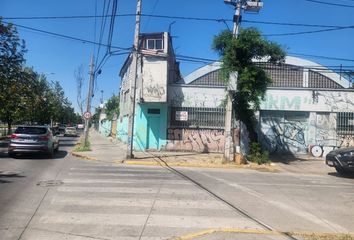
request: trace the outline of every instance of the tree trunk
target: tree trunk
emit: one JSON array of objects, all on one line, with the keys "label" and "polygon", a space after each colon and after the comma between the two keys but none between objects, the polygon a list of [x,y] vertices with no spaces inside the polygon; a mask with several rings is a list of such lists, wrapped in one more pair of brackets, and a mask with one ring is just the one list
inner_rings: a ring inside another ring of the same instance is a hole
[{"label": "tree trunk", "polygon": [[11,135],[12,131],[11,133],[12,126],[12,123],[13,122],[9,121],[7,123],[7,135]]}]

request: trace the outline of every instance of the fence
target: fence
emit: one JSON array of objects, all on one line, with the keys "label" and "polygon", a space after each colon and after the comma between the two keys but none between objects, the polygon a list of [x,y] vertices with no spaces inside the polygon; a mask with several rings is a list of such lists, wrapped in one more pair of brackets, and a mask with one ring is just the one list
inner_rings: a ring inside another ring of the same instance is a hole
[{"label": "fence", "polygon": [[337,134],[346,135],[353,135],[354,133],[354,112],[340,112],[338,113],[337,114]]},{"label": "fence", "polygon": [[[205,128],[220,129],[224,129],[225,123],[224,125],[225,119],[225,108],[216,108],[194,107],[169,107],[170,119],[170,127],[177,128]],[[183,118],[180,117],[183,112]]]}]

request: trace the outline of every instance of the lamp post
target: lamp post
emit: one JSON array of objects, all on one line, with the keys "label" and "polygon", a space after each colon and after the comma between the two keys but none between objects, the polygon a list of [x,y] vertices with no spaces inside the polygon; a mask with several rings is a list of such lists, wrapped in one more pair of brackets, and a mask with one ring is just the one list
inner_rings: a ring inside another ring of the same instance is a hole
[{"label": "lamp post", "polygon": [[[231,134],[232,122],[232,105],[233,91],[237,91],[237,73],[231,73],[230,76],[229,85],[227,88],[227,100],[225,118],[225,138],[224,155],[223,157],[224,161],[231,161],[230,156],[230,150],[233,149],[233,143]],[[248,1],[244,0],[224,0],[224,3],[229,4],[235,7],[235,11],[233,19],[234,24],[233,29],[233,37],[237,40],[242,19],[242,10],[250,12],[257,12],[263,7],[263,3],[259,0]],[[238,142],[236,146],[236,153],[241,154],[241,147],[240,149],[241,142],[241,122],[239,121],[238,125],[240,130],[239,133],[239,137]],[[233,90],[233,85],[235,86]]]}]

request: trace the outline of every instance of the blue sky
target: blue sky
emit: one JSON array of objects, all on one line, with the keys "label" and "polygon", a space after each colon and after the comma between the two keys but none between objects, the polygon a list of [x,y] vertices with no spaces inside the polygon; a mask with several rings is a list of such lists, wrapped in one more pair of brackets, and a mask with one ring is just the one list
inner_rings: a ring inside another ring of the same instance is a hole
[{"label": "blue sky", "polygon": [[[94,15],[97,3],[97,15],[102,15],[104,0],[62,0],[58,1],[38,0],[0,0],[0,15],[7,21],[29,27],[87,40],[98,42],[101,20],[96,21],[92,18],[76,19],[5,19],[13,17],[72,16]],[[86,88],[88,80],[89,60],[92,53],[97,54],[97,47],[85,42],[70,40],[41,33],[19,27],[18,30],[21,38],[25,40],[28,51],[26,55],[27,66],[33,66],[37,72],[47,74],[48,80],[59,81],[76,110],[76,84],[73,72],[82,64],[85,66]],[[354,61],[348,61],[354,58],[354,28],[310,34],[279,36],[269,36],[273,34],[291,33],[327,29],[322,27],[303,27],[243,22],[242,27],[257,27],[268,39],[280,43],[292,55],[296,53],[346,59],[348,60],[332,60],[324,58],[302,57],[327,66],[347,66],[346,68],[354,69]],[[354,26],[354,0],[339,0],[335,2],[353,7],[343,7],[317,3],[306,0],[264,0],[264,8],[257,14],[244,14],[243,19],[248,21],[307,24],[335,26]],[[177,54],[210,59],[218,59],[217,54],[211,48],[212,38],[227,27],[223,22],[142,17],[141,32],[153,32],[168,31],[170,24],[173,38],[173,45]],[[223,0],[142,0],[142,13],[147,14],[218,19],[232,19],[234,11],[232,6],[224,4]],[[109,98],[113,93],[118,94],[120,79],[118,73],[127,55],[111,56],[102,69],[102,74],[98,76],[95,88],[94,106],[98,106],[102,89],[104,99]],[[135,17],[117,17],[115,26],[112,45],[122,47],[131,47],[133,43],[134,25]],[[119,0],[117,14],[125,14],[136,13],[136,0]],[[186,75],[204,64],[181,61],[181,75]],[[106,43],[109,21],[107,21],[106,32],[103,43]],[[98,61],[106,50],[103,46]],[[232,22],[227,22],[228,27],[232,30]],[[321,0],[325,2],[333,2],[328,0]]]}]

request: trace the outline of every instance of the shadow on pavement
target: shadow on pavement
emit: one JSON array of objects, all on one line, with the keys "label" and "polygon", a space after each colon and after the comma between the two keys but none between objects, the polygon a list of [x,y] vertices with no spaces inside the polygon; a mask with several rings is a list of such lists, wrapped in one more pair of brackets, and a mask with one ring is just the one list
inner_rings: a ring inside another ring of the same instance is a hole
[{"label": "shadow on pavement", "polygon": [[63,151],[59,150],[58,152],[55,152],[53,158],[47,158],[49,157],[45,154],[41,153],[21,153],[16,155],[15,158],[15,159],[26,160],[36,160],[34,159],[43,160],[52,160],[61,159],[65,158],[68,154],[68,152],[67,151]]},{"label": "shadow on pavement", "polygon": [[354,179],[354,172],[350,173],[342,174],[340,174],[336,172],[330,172],[327,174],[334,177],[343,178]]},{"label": "shadow on pavement", "polygon": [[22,178],[26,177],[22,175],[22,172],[6,171],[0,171],[0,184],[5,183],[9,183],[13,182],[8,179],[15,178]]}]

